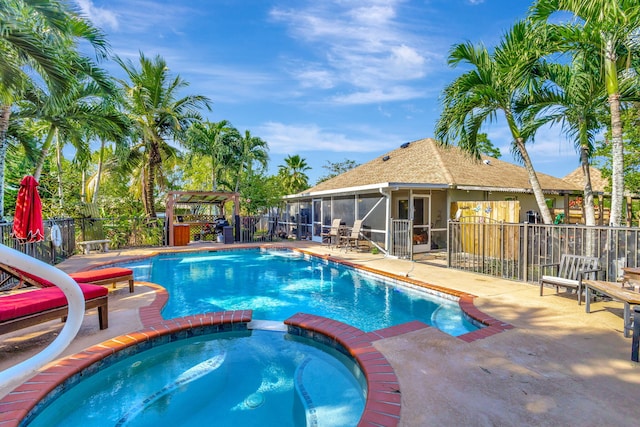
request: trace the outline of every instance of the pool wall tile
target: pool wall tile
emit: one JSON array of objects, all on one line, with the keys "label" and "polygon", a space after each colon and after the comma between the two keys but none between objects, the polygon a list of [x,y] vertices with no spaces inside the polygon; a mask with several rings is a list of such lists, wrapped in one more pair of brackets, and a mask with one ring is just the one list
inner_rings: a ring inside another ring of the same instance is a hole
[{"label": "pool wall tile", "polygon": [[[416,279],[375,269],[365,265],[361,265],[330,256],[331,255],[319,256],[312,252],[297,248],[296,247],[295,251],[301,252],[312,257],[321,258],[327,262],[331,262],[352,268],[356,270],[374,275],[377,277],[382,277],[409,287],[414,287],[446,299],[457,301],[465,316],[472,322],[485,329],[492,327],[488,332],[480,333],[479,330],[460,335],[457,338],[467,342],[472,342],[476,340],[486,338],[494,335],[514,328],[513,326],[494,318],[478,309],[474,304],[475,295],[424,282]],[[382,331],[375,331],[384,334],[388,333]],[[386,335],[383,337],[389,337],[395,335]],[[399,334],[405,332],[395,331]],[[408,328],[406,332],[412,332]],[[415,322],[409,322],[410,325]],[[418,329],[422,329],[414,325]]]},{"label": "pool wall tile", "polygon": [[401,395],[399,382],[393,368],[383,355],[373,346],[373,342],[379,339],[379,335],[367,333],[353,327],[334,320],[303,313],[298,313],[284,321],[290,333],[316,340],[322,340],[321,336],[329,337],[355,359],[366,377],[367,392],[365,408],[358,426],[366,426],[389,427],[399,425],[401,408]]},{"label": "pool wall tile", "polygon": [[178,319],[162,320],[144,330],[120,336],[88,348],[84,351],[59,360],[6,395],[0,402],[0,427],[15,427],[28,425],[33,417],[59,395],[83,379],[124,358],[153,347],[191,336],[227,331],[247,331],[247,325],[252,319],[252,310],[240,310],[192,316]]}]

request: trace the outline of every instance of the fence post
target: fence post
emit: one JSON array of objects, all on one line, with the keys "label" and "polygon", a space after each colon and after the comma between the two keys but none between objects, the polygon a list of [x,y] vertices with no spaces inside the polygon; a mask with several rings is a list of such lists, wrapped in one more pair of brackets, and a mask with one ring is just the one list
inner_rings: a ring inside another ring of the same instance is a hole
[{"label": "fence post", "polygon": [[631,360],[635,362],[639,362],[640,333],[640,306],[636,305],[634,308],[633,324],[632,347],[631,356]]},{"label": "fence post", "polygon": [[529,243],[528,245],[529,239],[528,234],[529,231],[528,226],[528,222],[524,222],[523,227],[523,238],[522,242],[524,247],[522,252],[523,256],[522,265],[523,263],[523,280],[525,283],[528,282],[528,270],[529,266],[528,253]]}]

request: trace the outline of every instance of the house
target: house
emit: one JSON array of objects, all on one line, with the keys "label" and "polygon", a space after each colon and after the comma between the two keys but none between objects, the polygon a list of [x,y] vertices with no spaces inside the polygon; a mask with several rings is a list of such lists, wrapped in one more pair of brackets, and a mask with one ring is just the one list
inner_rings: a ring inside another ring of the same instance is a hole
[{"label": "house", "polygon": [[[596,225],[605,225],[609,223],[609,211],[608,204],[604,201],[611,198],[610,185],[608,179],[602,176],[602,172],[597,168],[590,166],[590,175],[591,185],[594,197],[596,210]],[[628,227],[638,224],[638,215],[637,208],[640,198],[640,194],[631,192],[625,189],[624,196],[625,202],[623,206],[623,213],[625,222]],[[568,208],[564,214],[570,223],[584,223],[582,204],[582,195],[578,195],[576,199],[568,201],[565,205]],[[584,186],[584,177],[581,166],[562,178],[564,181],[582,187]],[[632,211],[635,205],[636,211]]]},{"label": "house", "polygon": [[[340,218],[346,226],[352,225],[356,219],[363,219],[365,235],[372,245],[387,253],[394,253],[398,239],[393,237],[408,236],[413,254],[446,247],[447,221],[460,215],[456,204],[463,202],[508,202],[513,205],[511,222],[520,222],[536,218],[537,204],[533,195],[526,169],[485,155],[478,161],[457,147],[443,147],[435,139],[428,138],[402,144],[394,150],[298,194],[286,196],[287,207],[284,219],[299,237],[320,241],[322,231],[329,227],[333,218]],[[538,177],[549,206],[561,208],[569,196],[582,195],[582,187],[539,172]]]}]

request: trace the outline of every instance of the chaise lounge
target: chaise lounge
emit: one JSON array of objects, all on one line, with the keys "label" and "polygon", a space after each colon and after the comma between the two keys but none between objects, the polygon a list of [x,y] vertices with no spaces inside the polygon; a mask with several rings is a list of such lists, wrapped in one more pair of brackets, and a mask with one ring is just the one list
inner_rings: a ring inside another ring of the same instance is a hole
[{"label": "chaise lounge", "polygon": [[[0,296],[0,335],[9,332],[58,318],[65,320],[68,312],[67,300],[63,292],[50,281],[22,270],[0,263],[0,270],[8,275],[3,283],[13,277],[18,279],[21,283],[26,282],[39,289]],[[68,274],[80,285],[85,301],[85,310],[97,308],[100,329],[108,329],[108,290],[101,285],[112,284],[114,289],[118,282],[128,281],[129,292],[134,292],[133,270],[127,268],[115,267],[100,269]]]},{"label": "chaise lounge", "polygon": [[[65,320],[68,312],[67,300],[62,290],[54,286],[4,296],[0,296],[0,335],[58,318]],[[87,284],[79,284],[85,300],[85,310],[98,308],[99,326],[101,330],[108,328],[108,289],[102,286]]]},{"label": "chaise lounge", "polygon": [[[134,293],[134,283],[133,272],[131,269],[119,267],[111,267],[107,268],[71,273],[68,275],[78,283],[100,285],[106,285],[111,284],[114,289],[116,288],[116,283],[127,281],[129,286],[129,292]],[[29,273],[9,266],[4,264],[0,263],[0,269],[12,276],[18,278],[21,282],[25,282],[33,285],[37,287],[50,287],[55,285],[46,279],[35,276]]]}]

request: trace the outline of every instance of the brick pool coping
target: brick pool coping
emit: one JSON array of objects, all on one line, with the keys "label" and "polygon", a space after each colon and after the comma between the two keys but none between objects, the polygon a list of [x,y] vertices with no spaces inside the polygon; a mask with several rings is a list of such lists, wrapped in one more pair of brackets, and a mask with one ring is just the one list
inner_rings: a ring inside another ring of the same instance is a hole
[{"label": "brick pool coping", "polygon": [[462,311],[470,318],[485,327],[456,337],[466,342],[472,342],[476,340],[485,338],[515,328],[511,324],[504,322],[482,312],[474,304],[475,295],[432,284],[415,279],[407,277],[340,259],[329,255],[322,256],[310,251],[299,249],[293,249],[306,254],[340,264],[359,270],[367,272],[401,282],[407,283],[424,289],[431,293],[447,295],[458,299],[458,303]]},{"label": "brick pool coping", "polygon": [[[67,379],[120,350],[164,336],[199,327],[251,322],[252,310],[242,310],[211,313],[166,320],[162,318],[161,311],[170,296],[164,287],[152,283],[137,281],[139,285],[155,288],[155,299],[150,305],[139,308],[139,314],[144,330],[123,335],[93,346],[81,352],[57,361],[55,365],[38,374],[15,389],[0,400],[0,427],[17,427],[33,408],[52,391]],[[400,420],[401,396],[399,383],[393,368],[382,354],[372,344],[379,339],[391,337],[429,327],[424,323],[416,321],[366,333],[356,328],[334,320],[309,314],[299,313],[284,321],[288,326],[319,333],[341,345],[359,364],[366,378],[368,390],[366,404],[359,426],[397,426]],[[473,295],[354,263],[329,255],[322,255],[299,248],[292,248],[285,245],[265,245],[260,248],[294,250],[304,254],[423,288],[435,293],[441,293],[457,298],[460,307],[466,315],[486,327],[456,337],[466,342],[482,339],[513,328],[513,326],[487,315],[475,307]],[[255,249],[255,246],[236,246],[231,248],[224,248],[184,250],[179,252],[202,252]],[[155,252],[147,255],[124,258],[117,263],[146,259],[163,252]],[[113,265],[113,260],[91,266],[94,268]]]},{"label": "brick pool coping", "polygon": [[[38,404],[66,381],[76,376],[82,377],[88,369],[106,358],[132,346],[141,345],[166,336],[173,336],[186,333],[188,337],[194,329],[218,326],[225,330],[224,325],[235,325],[246,326],[252,319],[252,310],[216,312],[165,320],[141,331],[119,336],[91,347],[81,352],[56,361],[54,365],[39,373],[12,391],[0,401],[0,427],[19,427],[23,421]],[[385,336],[403,333],[429,326],[419,322],[412,322],[391,328],[384,334],[374,332],[366,333],[356,328],[334,320],[304,313],[299,313],[284,321],[292,333],[314,339],[314,334],[322,334],[325,338],[319,342],[338,344],[355,359],[364,375],[367,383],[367,396],[364,410],[358,426],[397,426],[400,420],[401,402],[400,386],[394,369],[383,355],[373,347],[373,342]]]}]

